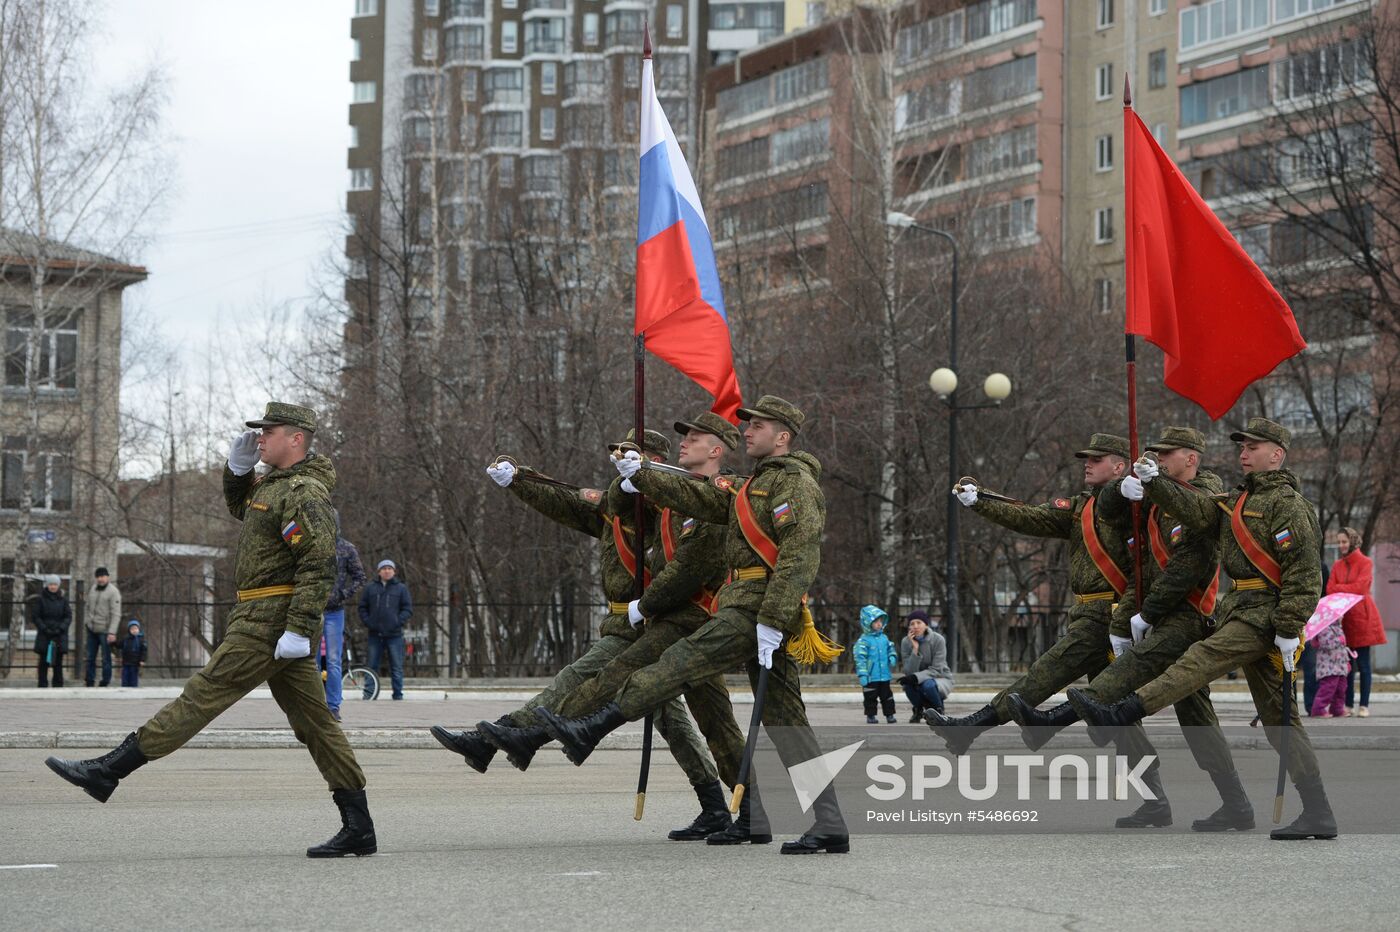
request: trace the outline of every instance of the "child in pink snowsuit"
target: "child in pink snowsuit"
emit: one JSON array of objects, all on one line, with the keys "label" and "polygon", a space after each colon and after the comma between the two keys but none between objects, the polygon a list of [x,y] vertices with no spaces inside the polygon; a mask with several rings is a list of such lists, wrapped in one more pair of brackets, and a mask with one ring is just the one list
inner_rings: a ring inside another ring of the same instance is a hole
[{"label": "child in pink snowsuit", "polygon": [[1314,636],[1312,642],[1316,655],[1316,673],[1318,685],[1311,711],[1313,717],[1339,717],[1343,714],[1347,674],[1350,666],[1350,652],[1340,623],[1333,623]]}]

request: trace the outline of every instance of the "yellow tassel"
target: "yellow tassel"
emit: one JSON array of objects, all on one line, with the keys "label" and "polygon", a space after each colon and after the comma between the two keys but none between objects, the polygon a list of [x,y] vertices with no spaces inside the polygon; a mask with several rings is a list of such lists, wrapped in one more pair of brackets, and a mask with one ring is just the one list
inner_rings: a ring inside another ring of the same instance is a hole
[{"label": "yellow tassel", "polygon": [[834,661],[845,649],[824,635],[816,629],[814,619],[804,599],[802,607],[803,629],[799,635],[788,639],[787,653],[795,662],[805,665],[812,665],[816,663],[828,664]]}]

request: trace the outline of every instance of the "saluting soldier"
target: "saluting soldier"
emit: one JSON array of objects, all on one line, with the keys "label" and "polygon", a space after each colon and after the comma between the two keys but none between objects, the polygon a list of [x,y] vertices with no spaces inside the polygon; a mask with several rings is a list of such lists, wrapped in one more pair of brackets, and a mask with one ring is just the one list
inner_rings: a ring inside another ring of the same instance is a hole
[{"label": "saluting soldier", "polygon": [[[555,711],[563,718],[579,717],[598,710],[612,698],[632,673],[655,662],[668,647],[697,630],[712,617],[727,568],[724,550],[725,526],[686,517],[668,508],[662,510],[657,523],[661,545],[657,569],[641,598],[628,603],[629,620],[642,634],[596,676],[568,695]],[[731,822],[721,782],[732,789],[737,779],[745,741],[735,718],[723,675],[716,674],[706,679],[687,683],[684,699],[716,762],[720,781],[694,787],[703,810],[690,825],[670,832],[671,840],[700,840],[728,828]],[[741,436],[735,426],[720,416],[708,411],[673,426],[681,436],[677,463],[697,476],[712,479],[720,474],[726,451],[736,450]],[[634,489],[629,480],[621,480],[621,488],[631,494]]]},{"label": "saluting soldier", "polygon": [[[1241,486],[1221,496],[1206,495],[1193,488],[1160,478],[1160,466],[1145,457],[1134,464],[1134,474],[1145,486],[1147,498],[1193,530],[1219,537],[1223,568],[1233,582],[1220,607],[1220,625],[1212,635],[1196,642],[1164,673],[1110,706],[1076,689],[1069,692],[1070,701],[1088,723],[1101,726],[1128,725],[1179,701],[1232,669],[1243,668],[1259,715],[1266,727],[1284,724],[1283,690],[1285,671],[1291,672],[1300,651],[1300,633],[1321,597],[1320,532],[1314,506],[1301,495],[1299,479],[1284,464],[1291,434],[1284,426],[1257,416],[1230,437],[1240,443],[1240,463],[1245,478]],[[1291,747],[1287,765],[1304,807],[1296,821],[1270,833],[1276,839],[1334,838],[1338,830],[1324,790],[1315,753],[1298,714],[1295,692],[1288,690]],[[1282,729],[1268,728],[1268,739],[1278,747]]]},{"label": "saluting soldier", "polygon": [[993,698],[992,702],[970,715],[954,719],[930,708],[925,719],[953,754],[964,754],[981,732],[1014,719],[1011,697],[1014,693],[1032,708],[1081,676],[1095,676],[1108,664],[1110,609],[1127,589],[1127,527],[1106,520],[1098,512],[1103,489],[1126,472],[1130,453],[1127,439],[1106,433],[1094,433],[1087,448],[1074,454],[1084,461],[1083,474],[1088,491],[1040,505],[1007,502],[981,495],[975,483],[963,483],[953,490],[963,504],[994,523],[1027,536],[1067,539],[1070,543],[1070,587],[1074,598],[1066,633],[1031,665],[1027,672]]},{"label": "saluting soldier", "polygon": [[[1219,546],[1216,536],[1189,529],[1166,509],[1151,504],[1144,517],[1146,536],[1142,550],[1143,601],[1139,610],[1133,576],[1115,610],[1109,634],[1115,660],[1091,681],[1084,693],[1100,701],[1115,701],[1161,674],[1191,646],[1214,630],[1213,614],[1219,586]],[[1209,774],[1222,797],[1222,806],[1209,817],[1192,821],[1193,831],[1247,830],[1254,827],[1254,813],[1242,786],[1206,686],[1173,704],[1196,763]],[[1208,495],[1223,492],[1223,483],[1214,473],[1199,467],[1207,446],[1202,432],[1186,427],[1166,427],[1159,440],[1147,446],[1170,481],[1187,484]],[[1119,828],[1163,827],[1172,824],[1171,809],[1161,782],[1159,762],[1154,762],[1141,777],[1157,798],[1145,801],[1135,812],[1116,821]],[[1131,522],[1130,502],[1143,499],[1142,484],[1132,475],[1112,482],[1100,500],[1102,516],[1113,522]],[[1043,736],[1080,718],[1069,701],[1042,714],[1014,697],[1018,722]],[[1133,764],[1155,751],[1140,724],[1119,734],[1119,749]]]},{"label": "saluting soldier", "polygon": [[[188,681],[181,695],[104,757],[79,762],[49,757],[47,766],[103,803],[110,797],[119,782],[140,766],[174,752],[247,693],[266,681],[298,738],[308,748],[342,815],[342,829],[329,842],[306,850],[309,858],[375,854],[377,842],[364,791],[365,779],[349,744],[328,708],[319,671],[310,656],[312,643],[320,639],[323,609],[336,575],[335,553],[336,527],[330,496],[337,477],[328,457],[307,451],[317,426],[315,411],[301,406],[271,401],[262,419],[245,422],[248,429],[234,440],[223,476],[226,505],[242,525],[235,566],[238,605],[231,611],[226,636],[203,669]],[[260,459],[272,470],[260,479],[253,472]]]},{"label": "saluting soldier", "polygon": [[[803,602],[818,570],[826,510],[819,483],[821,463],[809,453],[791,449],[805,417],[795,405],[769,394],[738,412],[749,423],[745,433],[746,452],[756,461],[754,475],[742,483],[724,474],[705,482],[642,467],[641,459],[629,456],[617,461],[618,471],[648,497],[684,515],[727,527],[724,550],[730,579],[720,591],[716,616],[694,633],[665,650],[657,662],[630,675],[613,702],[583,719],[541,715],[572,761],[580,765],[606,734],[680,694],[689,682],[721,674],[742,663],[756,686],[761,666],[771,671],[762,720],[787,767],[816,757],[821,753],[805,715],[797,663],[782,647],[785,640],[801,654],[816,635]],[[800,839],[782,845],[784,854],[849,851],[849,836],[831,785],[815,801],[816,825]],[[741,800],[740,814],[730,829],[707,837],[707,844],[770,843],[766,826],[751,822],[753,787]]]},{"label": "saluting soldier", "polygon": [[[490,477],[540,514],[598,541],[600,580],[605,597],[609,600],[609,613],[600,626],[599,636],[584,655],[561,670],[547,687],[522,707],[494,722],[481,722],[471,731],[453,732],[442,726],[433,726],[430,733],[447,748],[461,754],[473,769],[484,773],[497,750],[505,751],[510,762],[524,772],[538,750],[551,739],[537,716],[540,708],[555,708],[638,639],[639,633],[629,622],[629,603],[635,590],[634,500],[615,479],[607,490],[567,488],[531,481],[516,474],[528,472],[503,459],[486,469]],[[679,698],[658,710],[656,725],[670,751],[694,787],[710,786],[719,779],[716,767]],[[648,456],[664,461],[670,451],[669,441],[659,432],[647,430],[641,444]],[[656,515],[650,516],[645,550],[652,550],[658,538]],[[624,441],[608,445],[611,451],[635,442],[635,431],[629,431]]]}]

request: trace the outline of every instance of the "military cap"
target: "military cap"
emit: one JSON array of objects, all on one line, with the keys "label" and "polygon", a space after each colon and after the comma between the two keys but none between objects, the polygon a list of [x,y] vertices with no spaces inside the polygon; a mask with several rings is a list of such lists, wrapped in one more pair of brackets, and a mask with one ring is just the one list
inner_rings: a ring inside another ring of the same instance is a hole
[{"label": "military cap", "polygon": [[1130,458],[1129,445],[1128,441],[1122,437],[1105,433],[1093,433],[1088,447],[1077,452],[1075,456],[1079,458],[1087,458],[1095,456],[1114,455],[1126,459]]},{"label": "military cap", "polygon": [[[664,435],[654,430],[646,429],[644,433],[644,439],[643,448],[648,455],[658,455],[664,458],[668,458],[670,454],[670,444]],[[607,445],[609,452],[615,452],[624,444],[635,444],[635,428],[629,430],[624,440],[619,442]]]},{"label": "military cap", "polygon": [[779,421],[795,433],[799,431],[805,418],[803,412],[794,405],[778,396],[764,395],[750,408],[739,408],[737,413],[742,420],[751,420],[755,418],[761,418]]},{"label": "military cap", "polygon": [[733,450],[737,449],[741,438],[738,429],[727,420],[715,413],[707,411],[689,421],[677,421],[673,427],[678,434],[684,435],[693,430],[717,436],[728,449]]},{"label": "military cap", "polygon": [[1291,439],[1291,431],[1274,421],[1261,417],[1251,417],[1243,429],[1236,431],[1230,435],[1230,439],[1234,441],[1256,440],[1275,443],[1286,451]]},{"label": "military cap", "polygon": [[1146,450],[1156,452],[1168,452],[1175,449],[1183,448],[1190,449],[1202,454],[1206,453],[1206,439],[1203,433],[1193,428],[1169,426],[1163,429],[1160,439],[1148,445]]},{"label": "military cap", "polygon": [[259,429],[278,425],[290,425],[314,433],[317,427],[316,413],[312,408],[281,402],[268,402],[263,418],[246,422],[246,426]]}]

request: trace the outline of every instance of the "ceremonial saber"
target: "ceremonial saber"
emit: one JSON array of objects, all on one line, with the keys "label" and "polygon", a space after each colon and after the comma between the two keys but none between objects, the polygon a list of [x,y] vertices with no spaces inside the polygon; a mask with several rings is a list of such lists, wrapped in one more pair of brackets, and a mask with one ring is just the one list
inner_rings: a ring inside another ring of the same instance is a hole
[{"label": "ceremonial saber", "polygon": [[[977,497],[1006,503],[1020,505],[1025,503],[1023,501],[998,493],[987,490],[979,486],[974,478],[970,476],[963,476],[957,482],[958,487],[968,484],[970,484],[977,488]],[[955,488],[951,494],[957,494],[957,489]]]},{"label": "ceremonial saber", "polygon": [[730,806],[730,813],[735,814],[739,813],[742,800],[745,794],[745,788],[752,766],[752,760],[761,723],[771,669],[766,667],[760,667],[756,686],[754,692],[754,703],[749,730]]},{"label": "ceremonial saber", "polygon": [[[1283,722],[1279,745],[1280,756],[1273,815],[1274,825],[1281,822],[1284,801],[1291,723],[1291,707],[1294,697],[1293,671],[1286,669],[1289,664],[1285,663],[1283,672],[1282,703]],[[1289,660],[1280,652],[1281,660]]]},{"label": "ceremonial saber", "polygon": [[495,466],[505,462],[516,468],[515,480],[533,482],[539,484],[559,487],[573,491],[577,491],[581,488],[576,485],[544,475],[534,471],[521,469],[513,458],[509,456],[503,455],[497,457],[491,465]]}]

